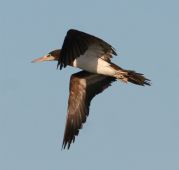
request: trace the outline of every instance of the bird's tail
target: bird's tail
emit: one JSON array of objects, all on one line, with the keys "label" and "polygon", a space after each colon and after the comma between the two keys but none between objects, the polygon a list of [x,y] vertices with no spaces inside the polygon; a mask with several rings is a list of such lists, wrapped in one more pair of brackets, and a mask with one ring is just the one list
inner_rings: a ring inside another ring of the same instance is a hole
[{"label": "bird's tail", "polygon": [[126,83],[128,82],[138,85],[144,86],[145,85],[149,85],[150,87],[151,83],[150,85],[150,80],[146,78],[143,74],[135,72],[136,71],[129,70],[125,70],[119,67],[118,68],[115,75],[116,78],[121,80],[122,81]]}]

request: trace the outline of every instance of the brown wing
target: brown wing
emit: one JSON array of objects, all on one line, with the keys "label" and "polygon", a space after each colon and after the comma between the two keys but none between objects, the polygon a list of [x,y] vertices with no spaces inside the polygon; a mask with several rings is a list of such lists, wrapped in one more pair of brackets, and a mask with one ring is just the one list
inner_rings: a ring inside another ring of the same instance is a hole
[{"label": "brown wing", "polygon": [[79,128],[80,130],[82,128],[82,124],[85,123],[87,117],[89,113],[89,109],[90,103],[93,97],[101,92],[111,85],[111,83],[115,81],[116,80],[115,78],[102,75],[95,74],[84,71],[81,71],[71,76],[70,85],[70,93],[68,103],[68,107],[66,124],[62,148],[65,149],[66,145],[69,150],[69,148],[71,143],[75,141],[75,136],[77,136],[79,132]]},{"label": "brown wing", "polygon": [[99,48],[105,53],[103,54],[109,54],[107,55],[109,58],[112,57],[112,54],[117,55],[113,47],[109,44],[101,39],[94,36],[77,30],[71,29],[67,32],[67,33],[62,46],[60,57],[58,61],[57,68],[60,64],[60,69],[69,65],[73,62],[75,58],[79,57],[79,56],[84,54],[87,49],[92,45],[94,45]]}]

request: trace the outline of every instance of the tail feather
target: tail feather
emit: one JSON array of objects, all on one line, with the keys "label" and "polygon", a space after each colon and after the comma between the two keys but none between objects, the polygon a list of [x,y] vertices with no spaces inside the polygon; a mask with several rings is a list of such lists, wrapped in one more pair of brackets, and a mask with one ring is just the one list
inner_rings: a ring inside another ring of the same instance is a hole
[{"label": "tail feather", "polygon": [[130,83],[131,81],[131,83],[143,86],[146,85],[150,86],[151,84],[149,79],[145,78],[145,76],[143,74],[135,72],[136,71],[127,70],[127,75],[125,76]]},{"label": "tail feather", "polygon": [[135,72],[135,71],[130,70],[126,70],[120,69],[115,76],[118,79],[123,80],[121,81],[128,83],[126,82],[130,82],[134,84],[143,86],[147,85],[149,86],[151,85],[150,80],[146,78],[143,74]]}]

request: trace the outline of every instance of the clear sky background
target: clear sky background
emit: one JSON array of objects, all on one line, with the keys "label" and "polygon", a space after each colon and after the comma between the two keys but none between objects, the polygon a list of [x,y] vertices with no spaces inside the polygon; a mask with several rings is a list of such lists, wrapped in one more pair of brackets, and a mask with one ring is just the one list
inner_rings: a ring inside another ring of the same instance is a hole
[{"label": "clear sky background", "polygon": [[[0,170],[69,170],[74,169],[97,170],[101,169],[106,170],[179,170],[179,46],[179,1],[175,0],[120,0],[100,1],[92,0],[88,1],[80,0],[73,1],[65,0],[15,0],[0,0]],[[112,60],[126,69],[133,69],[146,75],[153,83],[151,87],[140,87],[130,84],[124,84],[117,82],[103,93],[97,96],[91,103],[90,116],[70,150],[61,150],[63,136],[66,117],[69,82],[70,75],[80,70],[68,67],[61,71],[56,69],[56,62],[32,64],[31,60],[41,56],[56,48],[61,48],[66,31],[71,28],[78,29],[100,37],[114,46],[119,55]]]}]

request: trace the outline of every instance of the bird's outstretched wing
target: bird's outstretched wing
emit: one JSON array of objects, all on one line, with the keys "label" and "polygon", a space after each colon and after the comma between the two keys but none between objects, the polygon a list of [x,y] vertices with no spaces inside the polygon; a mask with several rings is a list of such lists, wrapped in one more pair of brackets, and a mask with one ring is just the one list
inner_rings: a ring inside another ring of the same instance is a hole
[{"label": "bird's outstretched wing", "polygon": [[101,92],[111,85],[111,83],[115,81],[116,80],[115,78],[102,75],[95,74],[84,71],[79,71],[81,72],[76,73],[71,76],[70,83],[70,91],[68,103],[68,107],[66,124],[63,141],[62,148],[65,149],[66,145],[69,150],[69,148],[71,143],[75,141],[75,136],[77,136],[79,132],[79,128],[80,130],[82,128],[82,124],[85,123],[87,117],[89,113],[89,109],[90,103],[93,97]]},{"label": "bird's outstretched wing", "polygon": [[[98,57],[101,57],[103,54],[105,58],[107,57],[106,61],[107,60],[111,60],[109,59],[113,56],[111,55],[117,55],[113,47],[109,44],[101,39],[94,36],[77,30],[71,29],[67,32],[67,33],[63,43],[60,56],[57,67],[60,65],[60,69],[67,66],[68,65],[72,64],[73,61],[81,55],[84,55],[87,50],[94,50],[94,48],[97,49],[100,54]],[[90,47],[94,47],[92,48],[90,49]]]}]

